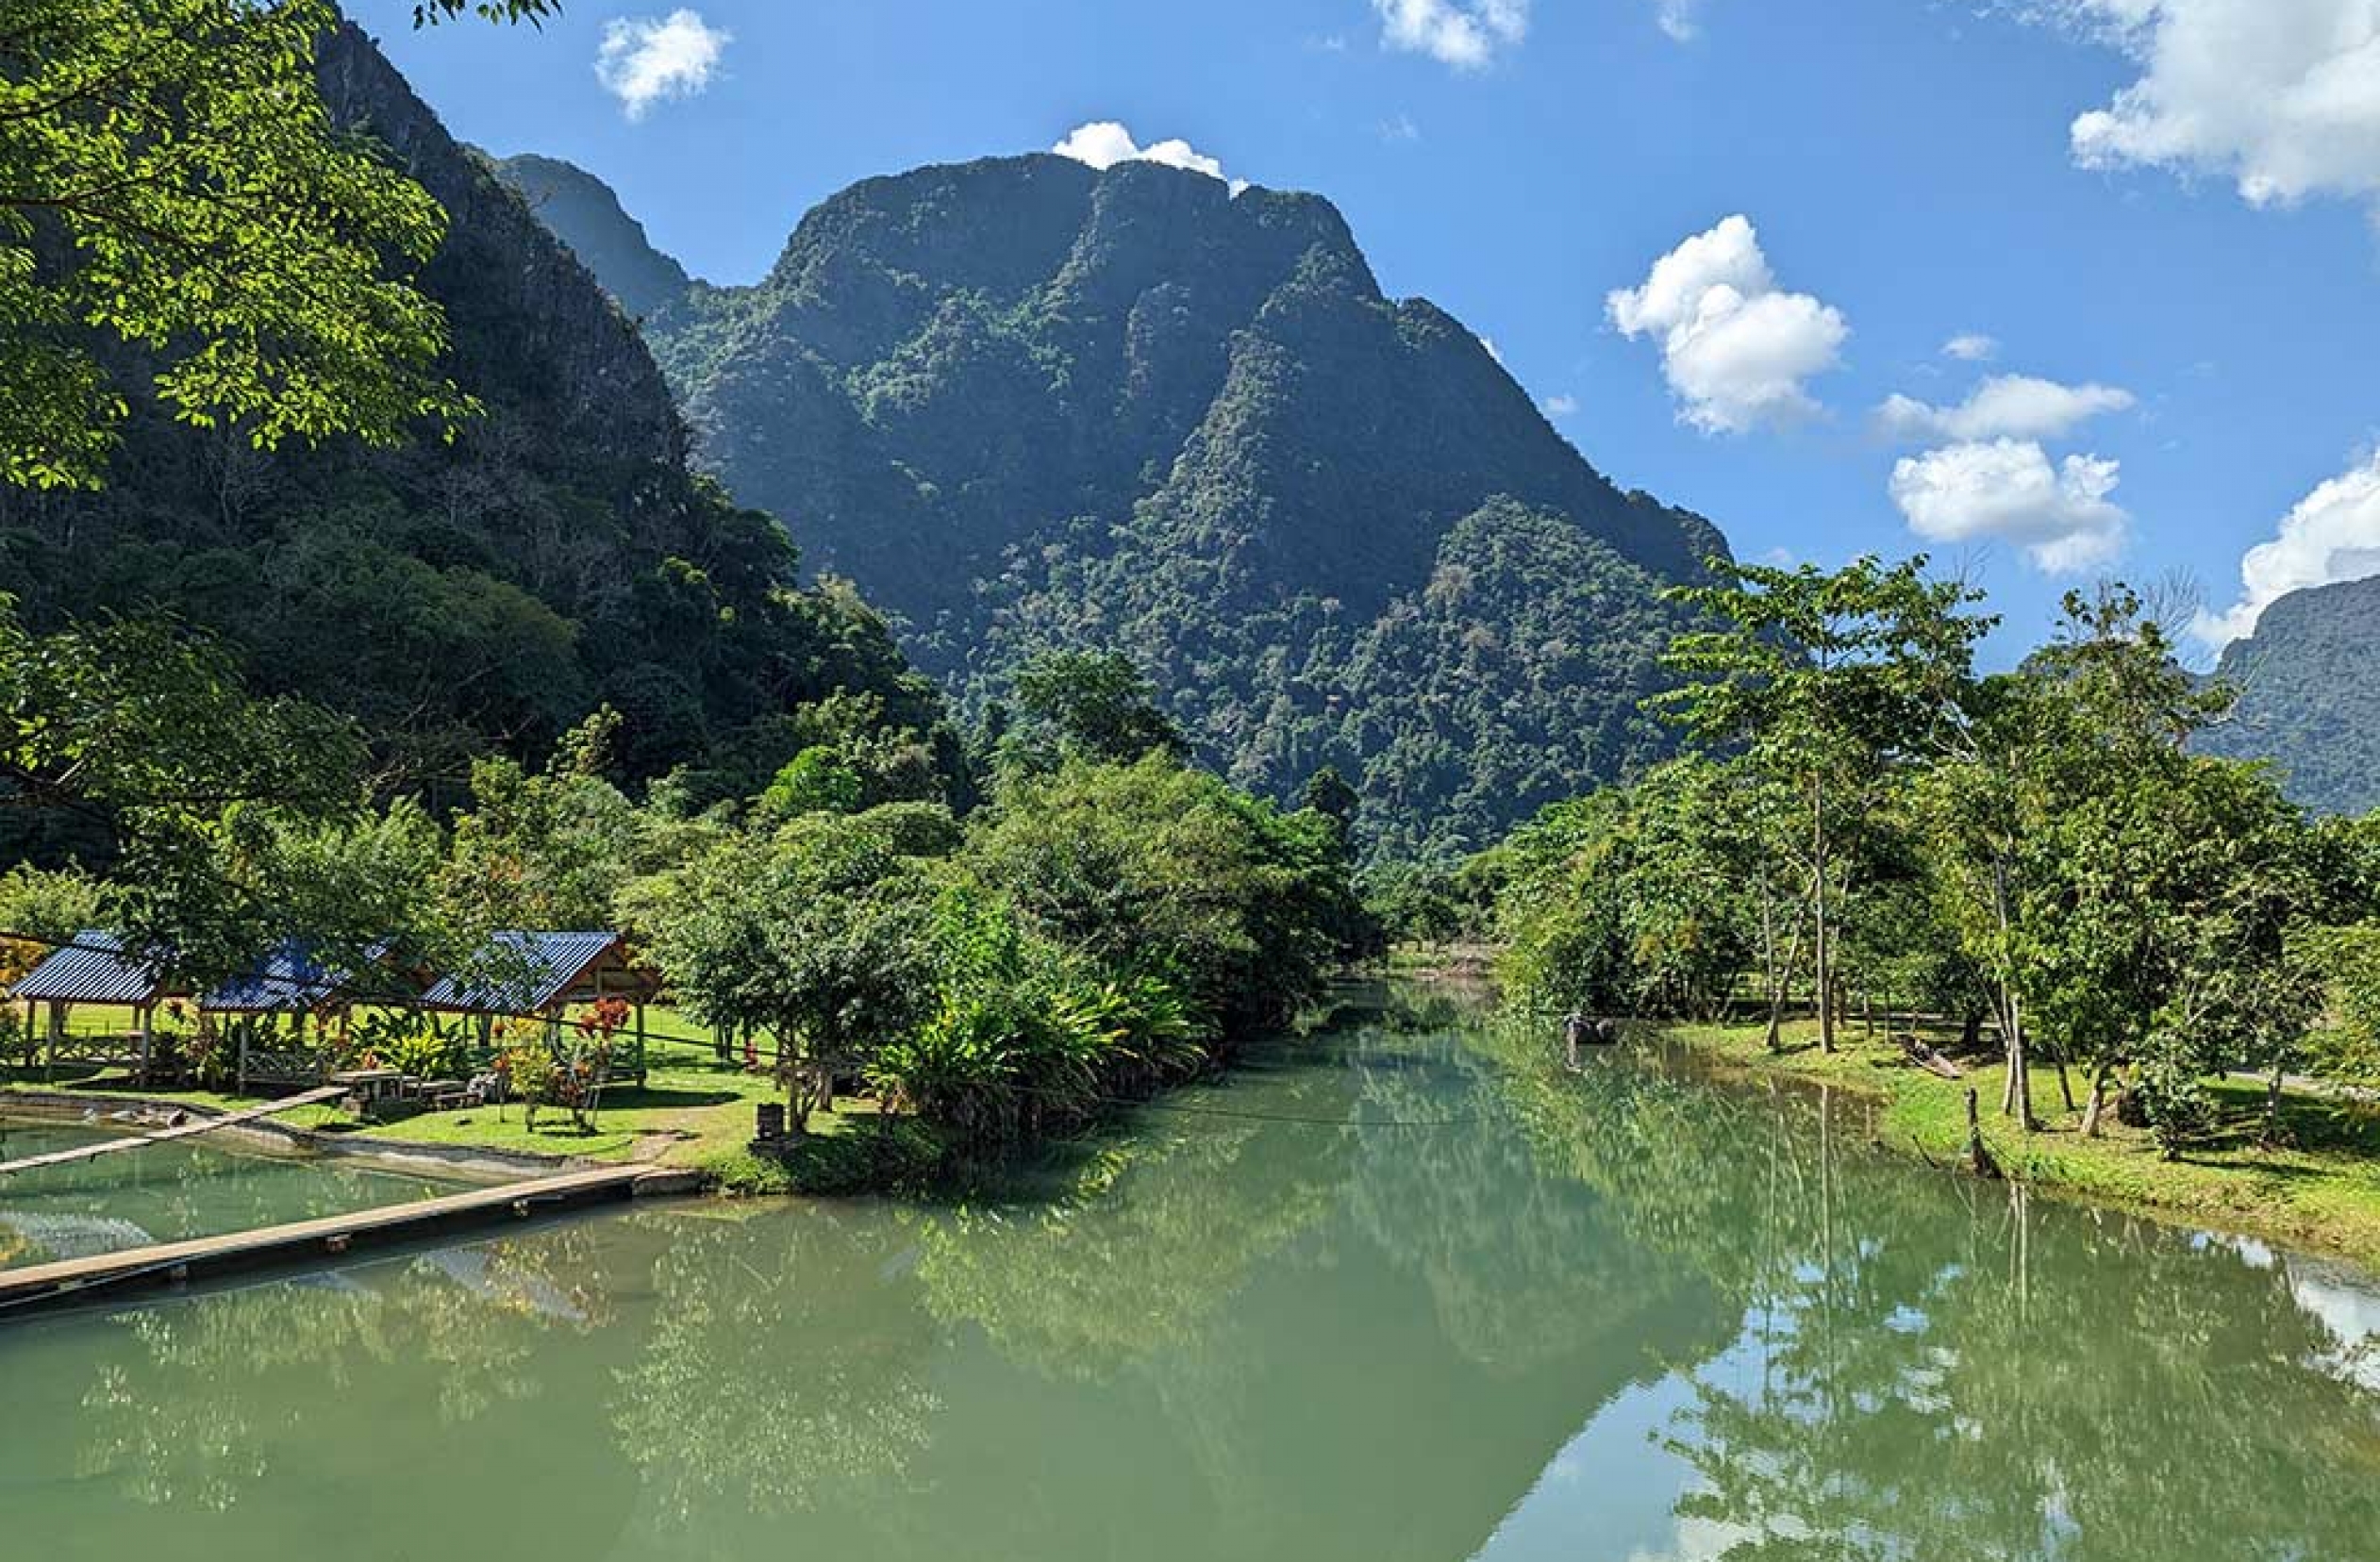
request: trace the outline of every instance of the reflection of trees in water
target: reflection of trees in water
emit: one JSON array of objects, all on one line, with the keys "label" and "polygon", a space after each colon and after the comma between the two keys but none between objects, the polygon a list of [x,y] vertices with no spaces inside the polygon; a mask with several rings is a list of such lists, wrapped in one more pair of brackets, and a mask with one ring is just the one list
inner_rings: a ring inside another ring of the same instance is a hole
[{"label": "reflection of trees in water", "polygon": [[678,1223],[655,1267],[656,1310],[652,1330],[634,1364],[619,1373],[611,1417],[622,1450],[641,1469],[646,1495],[669,1520],[682,1524],[716,1508],[773,1515],[807,1511],[839,1488],[886,1495],[904,1483],[914,1460],[929,1445],[938,1402],[924,1377],[932,1339],[930,1322],[882,1279],[885,1268],[902,1258],[899,1230],[889,1221],[851,1219],[822,1204],[787,1218],[735,1222],[690,1220]]},{"label": "reflection of trees in water", "polygon": [[2204,1559],[2380,1555],[2380,1401],[2320,1369],[2338,1342],[2294,1298],[2286,1271],[2121,1214],[2037,1205],[2023,1190],[1931,1175],[1856,1145],[1865,1104],[1717,1090],[1641,1059],[1610,1059],[1578,1081],[1520,1051],[1508,1086],[1542,1162],[1608,1191],[1628,1233],[1692,1264],[1729,1298],[1745,1328],[1735,1348],[1690,1370],[1691,1403],[1668,1440],[1700,1478],[1679,1511],[1734,1538],[1726,1557]]},{"label": "reflection of trees in water", "polygon": [[1589,1340],[1634,1333],[1674,1349],[1717,1347],[1725,1322],[1694,1272],[1631,1239],[1604,1197],[1575,1177],[1543,1175],[1520,1120],[1500,1091],[1497,1068],[1450,1035],[1433,1042],[1406,1043],[1355,1063],[1362,1081],[1355,1114],[1368,1122],[1405,1124],[1442,1122],[1442,1127],[1374,1127],[1362,1131],[1350,1207],[1368,1237],[1427,1285],[1446,1336],[1473,1361],[1498,1373],[1524,1373],[1580,1354]]},{"label": "reflection of trees in water", "polygon": [[[497,1404],[535,1395],[538,1380],[525,1370],[545,1329],[589,1330],[604,1321],[602,1301],[578,1288],[590,1259],[586,1233],[559,1227],[529,1240],[474,1247],[475,1286],[435,1277],[438,1253],[411,1260],[405,1274],[373,1285],[373,1270],[215,1294],[192,1304],[122,1314],[114,1322],[140,1343],[135,1365],[105,1364],[83,1400],[92,1431],[76,1460],[80,1474],[114,1480],[124,1497],[153,1505],[226,1510],[272,1475],[263,1452],[315,1419],[341,1423],[337,1401],[375,1370],[393,1369],[436,1383],[435,1416],[441,1426],[474,1421]],[[558,1296],[571,1299],[566,1312],[544,1305]]]},{"label": "reflection of trees in water", "polygon": [[[1034,1203],[977,1206],[922,1214],[916,1220],[924,1303],[938,1320],[980,1325],[1008,1359],[1053,1376],[1097,1381],[1168,1346],[1187,1344],[1217,1316],[1256,1266],[1317,1221],[1333,1203],[1346,1156],[1347,1135],[1308,1123],[1151,1113],[1129,1138],[1116,1138],[1084,1153],[1063,1192]],[[1210,1105],[1336,1120],[1345,1111],[1345,1083],[1334,1071],[1293,1070],[1258,1093],[1223,1092]]]}]

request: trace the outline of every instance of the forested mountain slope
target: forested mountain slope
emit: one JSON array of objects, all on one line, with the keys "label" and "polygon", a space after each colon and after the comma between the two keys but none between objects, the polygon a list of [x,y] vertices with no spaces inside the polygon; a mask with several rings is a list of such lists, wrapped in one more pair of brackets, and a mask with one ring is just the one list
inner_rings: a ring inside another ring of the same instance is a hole
[{"label": "forested mountain slope", "polygon": [[[854,185],[806,216],[768,277],[749,290],[691,286],[644,325],[699,435],[699,459],[742,499],[780,513],[808,556],[903,618],[911,654],[979,706],[1035,649],[1110,646],[1143,664],[1205,752],[1242,781],[1287,793],[1324,763],[1358,780],[1373,838],[1393,846],[1479,844],[1538,806],[1665,752],[1669,737],[1636,710],[1673,616],[1655,596],[1725,545],[1712,525],[1606,481],[1554,429],[1475,337],[1430,303],[1385,298],[1339,211],[1318,196],[1248,188],[1143,162],[1100,172],[1053,156],[928,168]],[[601,274],[624,252],[615,224],[579,240]],[[649,265],[612,282],[624,299]]]},{"label": "forested mountain slope", "polygon": [[891,726],[930,730],[941,708],[931,683],[908,671],[881,623],[847,594],[796,590],[797,557],[770,517],[738,507],[686,464],[687,436],[667,387],[632,324],[475,153],[458,145],[362,34],[347,27],[325,42],[318,77],[338,120],[375,136],[448,212],[449,236],[423,279],[452,326],[446,374],[485,406],[450,446],[432,438],[389,452],[343,444],[259,455],[238,429],[207,432],[175,424],[154,404],[137,407],[103,491],[42,495],[0,488],[0,573],[35,626],[75,616],[163,608],[233,641],[259,688],[308,696],[356,715],[390,759],[432,781],[456,774],[464,757],[497,746],[533,754],[604,700],[626,713],[621,765],[633,777],[688,765],[731,786],[774,768],[800,738],[785,715],[796,704],[848,689]]},{"label": "forested mountain slope", "polygon": [[2217,675],[2237,685],[2242,696],[2231,721],[2200,740],[2211,752],[2276,761],[2291,797],[2309,807],[2332,813],[2361,814],[2380,806],[2380,576],[2297,590],[2265,607],[2254,635],[2224,649]]}]

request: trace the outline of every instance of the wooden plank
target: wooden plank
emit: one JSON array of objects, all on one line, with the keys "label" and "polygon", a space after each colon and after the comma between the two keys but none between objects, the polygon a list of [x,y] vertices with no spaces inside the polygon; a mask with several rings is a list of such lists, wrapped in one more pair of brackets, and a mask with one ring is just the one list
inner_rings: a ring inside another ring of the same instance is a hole
[{"label": "wooden plank", "polygon": [[39,1303],[67,1300],[117,1286],[175,1284],[205,1273],[271,1262],[341,1254],[368,1241],[401,1239],[472,1219],[505,1213],[524,1218],[541,1205],[551,1205],[607,1193],[629,1194],[656,1170],[642,1163],[594,1168],[362,1211],[16,1269],[0,1269],[0,1316]]},{"label": "wooden plank", "polygon": [[81,1162],[139,1148],[196,1137],[221,1128],[263,1119],[302,1106],[329,1101],[347,1093],[345,1087],[332,1086],[220,1116],[198,1117],[180,1125],[152,1133],[84,1145],[0,1164],[0,1175]]}]

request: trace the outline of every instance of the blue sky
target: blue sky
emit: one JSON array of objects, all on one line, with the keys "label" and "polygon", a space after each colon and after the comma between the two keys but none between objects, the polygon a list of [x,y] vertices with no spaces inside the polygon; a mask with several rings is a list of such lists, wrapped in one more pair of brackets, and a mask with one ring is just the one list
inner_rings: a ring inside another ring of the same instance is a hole
[{"label": "blue sky", "polygon": [[928,162],[1051,147],[1084,124],[1118,122],[1143,146],[1178,137],[1234,178],[1325,193],[1344,210],[1389,291],[1431,297],[1483,335],[1590,460],[1616,479],[1711,515],[1742,556],[1822,561],[1921,549],[1978,575],[2010,623],[1993,648],[2004,660],[2044,632],[2060,590],[2112,572],[2139,583],[2186,574],[2204,588],[2206,644],[2249,625],[2260,603],[2288,587],[2380,571],[2380,5],[2362,0],[1236,0],[1163,7],[1085,0],[783,0],[623,8],[579,0],[541,32],[451,26],[411,35],[390,0],[383,42],[457,134],[496,151],[559,155],[607,178],[660,245],[715,282],[757,278],[805,208],[854,179]]}]

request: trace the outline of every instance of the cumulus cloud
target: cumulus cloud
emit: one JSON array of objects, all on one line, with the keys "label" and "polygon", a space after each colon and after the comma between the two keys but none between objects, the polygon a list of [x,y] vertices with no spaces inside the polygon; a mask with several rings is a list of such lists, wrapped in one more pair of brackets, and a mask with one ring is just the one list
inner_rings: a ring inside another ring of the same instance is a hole
[{"label": "cumulus cloud", "polygon": [[1811,295],[1780,291],[1750,221],[1739,213],[1685,241],[1655,262],[1642,285],[1612,291],[1606,297],[1607,315],[1624,336],[1656,338],[1662,344],[1665,376],[1681,404],[1681,419],[1706,433],[1731,433],[1807,417],[1819,409],[1804,382],[1836,366],[1850,327],[1840,312]]},{"label": "cumulus cloud", "polygon": [[1918,535],[1938,542],[1967,543],[1998,540],[2021,546],[2037,568],[2051,573],[2077,573],[2109,561],[2122,550],[2130,521],[2126,512],[2107,498],[2119,482],[2119,462],[2094,456],[2073,455],[2055,467],[2039,443],[2013,439],[1955,444],[1897,461],[1889,482],[1889,493]]},{"label": "cumulus cloud", "polygon": [[[1051,149],[1056,153],[1103,171],[1125,161],[1146,161],[1202,174],[1221,180],[1225,177],[1221,160],[1198,152],[1183,139],[1168,139],[1144,147],[1138,144],[1124,125],[1115,122],[1092,122],[1077,126]],[[1245,181],[1230,181],[1235,193],[1245,187]]]},{"label": "cumulus cloud", "polygon": [[1962,333],[1946,341],[1940,350],[1943,356],[1965,362],[1985,362],[1996,357],[2000,343],[1989,335],[1979,333]]},{"label": "cumulus cloud", "polygon": [[681,8],[663,18],[616,18],[605,24],[594,68],[602,86],[619,99],[630,121],[641,120],[657,102],[697,95],[709,85],[732,34],[707,25],[697,11]]},{"label": "cumulus cloud", "polygon": [[2126,390],[2096,383],[2071,386],[2032,375],[2006,374],[1988,377],[1962,403],[1949,407],[1932,405],[1900,393],[1889,397],[1876,409],[1877,425],[1889,437],[1913,441],[1941,440],[1969,443],[2006,438],[2022,440],[2056,440],[2095,416],[2130,408],[2137,399]]},{"label": "cumulus cloud", "polygon": [[1548,418],[1563,418],[1575,414],[1580,408],[1580,403],[1573,395],[1564,392],[1558,392],[1546,397],[1541,404],[1541,409]]},{"label": "cumulus cloud", "polygon": [[1699,36],[1700,28],[1698,14],[1703,0],[1656,0],[1656,20],[1663,32],[1676,42],[1688,43]]},{"label": "cumulus cloud", "polygon": [[1489,65],[1499,52],[1518,45],[1526,38],[1532,0],[1373,0],[1373,8],[1382,21],[1384,44],[1392,49],[1424,54],[1458,70],[1477,70]]},{"label": "cumulus cloud", "polygon": [[2046,0],[2046,12],[2111,41],[2135,59],[2141,73],[2106,105],[2074,118],[2069,133],[2075,160],[2092,168],[2146,166],[2228,178],[2253,205],[2285,204],[2320,194],[2380,198],[2380,7],[2372,0]]},{"label": "cumulus cloud", "polygon": [[2202,612],[2192,626],[2195,636],[2216,648],[2253,633],[2266,606],[2290,590],[2380,574],[2380,453],[2361,464],[2315,487],[2280,523],[2276,536],[2249,549],[2241,559],[2241,596],[2221,614]]}]

